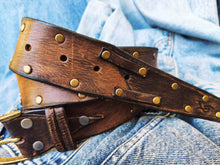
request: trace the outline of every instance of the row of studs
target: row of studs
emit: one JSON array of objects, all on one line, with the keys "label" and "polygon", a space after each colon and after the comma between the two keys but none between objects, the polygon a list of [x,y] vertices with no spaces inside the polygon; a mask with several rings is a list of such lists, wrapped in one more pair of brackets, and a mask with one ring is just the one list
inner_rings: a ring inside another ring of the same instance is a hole
[{"label": "row of studs", "polygon": [[[73,87],[77,87],[79,84],[79,80],[77,79],[73,79],[70,81],[70,85]],[[26,74],[30,74],[32,70],[32,69],[29,65],[25,65],[23,69]],[[160,97],[157,97],[153,98],[153,103],[157,105],[160,104]],[[116,90],[116,94],[117,96],[121,96],[123,94],[123,90],[120,88]],[[186,105],[185,107],[185,111],[187,112],[191,112],[192,111],[192,107],[190,105]],[[173,90],[177,90],[179,87],[180,86],[176,83],[173,83],[171,86]],[[42,100],[41,96],[37,96],[36,98],[36,102],[37,104],[41,104]],[[202,99],[204,102],[208,102],[209,98],[207,95],[204,95],[202,98]],[[80,94],[79,92],[78,97],[80,98],[84,98],[87,97],[83,94]],[[216,115],[217,118],[220,118],[220,112],[217,112]],[[141,72],[140,73],[141,75]]]},{"label": "row of studs", "polygon": [[[63,43],[65,41],[65,37],[61,34],[57,34],[54,39],[56,39],[54,40],[58,43]],[[25,65],[23,68],[24,73],[29,74],[31,74],[32,70],[32,67],[29,65]],[[74,87],[77,87],[79,85],[79,81],[77,79],[73,79],[70,81],[70,85]],[[37,96],[35,99],[36,104],[41,104],[43,100],[44,99],[40,96]],[[22,33],[25,29],[26,25],[27,24],[23,23],[20,28],[20,30]],[[78,96],[81,100],[82,99],[86,97],[86,95],[79,93],[78,92]]]},{"label": "row of studs", "polygon": [[[157,96],[155,97],[154,97],[152,101],[154,103],[152,104],[159,105],[161,101],[160,99],[161,98]],[[123,94],[123,89],[119,88],[117,88],[115,92],[116,95],[118,96],[122,96]],[[184,109],[185,111],[190,113],[192,111],[192,107],[190,105],[186,105]],[[173,83],[171,86],[171,87],[173,90],[177,90],[179,87],[180,86],[176,83]],[[205,94],[202,98],[202,99],[204,102],[208,102],[209,101],[209,97],[206,95]],[[220,112],[216,112],[216,117],[219,118],[220,118]]]},{"label": "row of studs", "polygon": [[[26,129],[28,129],[32,127],[32,121],[30,119],[26,119],[21,122],[22,128],[25,128],[25,122],[26,124]],[[79,119],[79,123],[82,125],[87,125],[89,122],[89,118],[86,116],[81,116]],[[63,43],[65,41],[65,37],[61,34],[57,34],[55,37],[55,41],[58,43]],[[23,68],[24,73],[29,74],[32,72],[32,67],[28,65],[25,65]],[[76,79],[72,79],[70,82],[71,86],[73,86],[77,87],[79,85],[79,81]],[[41,104],[43,100],[42,96],[37,96],[35,99],[36,104],[40,105]],[[86,97],[86,95],[79,93],[78,92],[78,96],[81,100],[82,99]],[[23,32],[25,28],[25,23],[23,23],[20,28],[21,32]]]},{"label": "row of studs", "polygon": [[[20,124],[23,129],[28,129],[32,128],[33,124],[33,121],[32,120],[28,118],[25,118],[21,120]],[[35,141],[32,145],[32,146],[34,150],[39,151],[43,149],[44,147],[44,143],[41,141]],[[31,66],[27,65],[26,64],[23,68],[24,73],[29,74],[33,71],[32,70]],[[39,96],[37,96],[36,99],[36,103],[39,104],[42,102],[42,98]],[[23,23],[20,28],[20,30],[22,33],[25,29],[26,25],[27,24]]]},{"label": "row of studs", "polygon": [[[55,41],[59,43],[63,43],[65,41],[65,37],[61,34],[57,34],[55,37]],[[144,77],[146,77],[147,73],[147,69],[144,67],[143,67],[138,70],[138,73]],[[110,53],[109,51],[103,51],[101,56],[102,56],[103,59],[109,59],[111,54]],[[73,79],[70,81],[70,85],[73,87],[77,87],[79,84],[79,80],[77,79]],[[23,69],[26,74],[30,74],[32,70],[32,69],[29,65],[25,65]],[[157,105],[160,104],[160,97],[157,97],[157,96],[153,98],[153,103]],[[192,107],[190,105],[186,105],[185,107],[185,111],[187,112],[191,112],[192,111]],[[180,86],[176,83],[173,83],[171,86],[173,90],[177,90],[179,87]],[[41,96],[37,96],[36,101],[37,104],[40,104],[42,102],[42,98],[38,98]],[[205,94],[202,98],[203,101],[206,102],[209,100],[208,96],[206,95]],[[120,96],[124,93],[122,89],[117,89],[116,92],[116,96],[117,94],[118,93],[123,93],[121,94],[119,94]],[[133,56],[137,58],[139,57],[139,54],[136,50],[133,54]],[[21,27],[21,32],[23,32],[25,28],[25,24],[22,24]],[[216,112],[216,117],[219,118],[220,118],[220,112]],[[81,95],[82,97],[79,96],[79,94],[78,94],[79,98],[83,98],[86,96],[82,94]],[[153,57],[156,57],[156,53],[153,53]],[[121,91],[119,92],[117,92],[117,90]],[[37,101],[38,100],[40,101]]]}]

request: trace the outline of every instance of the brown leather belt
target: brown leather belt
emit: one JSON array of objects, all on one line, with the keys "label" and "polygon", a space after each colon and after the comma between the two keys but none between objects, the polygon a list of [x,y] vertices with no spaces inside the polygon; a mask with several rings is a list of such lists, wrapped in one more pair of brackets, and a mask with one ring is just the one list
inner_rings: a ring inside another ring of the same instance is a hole
[{"label": "brown leather belt", "polygon": [[41,154],[54,147],[59,151],[65,151],[74,149],[78,141],[116,127],[147,109],[154,109],[182,114],[216,121],[220,121],[220,99],[217,97],[203,90],[193,86],[183,81],[156,68],[157,48],[135,47],[116,47],[110,44],[81,35],[63,28],[30,18],[23,18],[15,53],[10,64],[10,69],[16,73],[21,96],[23,111],[16,111],[10,114],[2,116],[0,119],[13,138],[19,138],[16,143],[21,152],[24,157],[32,157]]}]

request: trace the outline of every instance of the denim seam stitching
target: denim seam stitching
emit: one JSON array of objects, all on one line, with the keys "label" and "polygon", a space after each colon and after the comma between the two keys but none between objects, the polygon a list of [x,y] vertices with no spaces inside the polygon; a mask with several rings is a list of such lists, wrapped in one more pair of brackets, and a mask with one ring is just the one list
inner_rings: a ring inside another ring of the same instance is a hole
[{"label": "denim seam stitching", "polygon": [[125,154],[134,147],[136,143],[137,143],[149,133],[158,126],[158,124],[162,122],[165,118],[167,118],[166,114],[165,116],[157,116],[155,120],[158,119],[160,119],[156,125],[155,123],[155,125],[152,129],[146,130],[146,132],[142,134],[142,135],[139,139],[134,142],[132,146],[127,148],[127,149],[124,153],[120,155],[120,158],[119,156],[117,162],[114,163],[118,163]]},{"label": "denim seam stitching", "polygon": [[178,77],[178,69],[177,64],[174,58],[173,57],[174,40],[174,38],[175,34],[172,32],[168,32],[168,36],[167,37],[163,37],[155,42],[154,46],[156,47],[160,47],[159,46],[166,43],[167,44],[169,44],[165,47],[167,48],[169,52],[167,53],[168,57],[170,57],[172,60],[174,65],[175,71],[175,76]]},{"label": "denim seam stitching", "polygon": [[217,147],[220,152],[220,146],[219,146],[215,143],[209,138],[199,130],[191,125],[193,128],[191,128],[199,132],[199,134],[209,141],[211,142],[209,143],[212,143],[215,147],[216,145],[216,149]]},{"label": "denim seam stitching", "polygon": [[[156,127],[152,127],[151,129],[152,124],[156,124],[154,126],[158,125],[162,120],[165,120],[163,119],[167,117],[161,116],[157,116],[155,117],[150,121],[146,124],[137,132],[130,138],[125,142],[117,147],[114,151],[110,153],[108,157],[101,163],[101,164],[105,165],[103,164],[107,163],[107,161],[111,159],[114,153],[116,153],[121,147],[126,145],[126,144],[130,142],[134,139],[136,138],[134,137],[139,135],[137,134],[139,134],[143,131],[146,133],[143,133],[144,135],[148,133],[150,133],[148,132]],[[139,140],[137,140],[132,144],[134,144]],[[140,139],[144,136],[141,137],[137,139]],[[120,157],[124,155],[125,153],[124,154],[120,156]],[[146,128],[151,127],[148,129]],[[130,148],[126,149],[129,150],[129,149]],[[145,130],[146,129],[148,130]],[[119,158],[118,159],[119,161]]]}]

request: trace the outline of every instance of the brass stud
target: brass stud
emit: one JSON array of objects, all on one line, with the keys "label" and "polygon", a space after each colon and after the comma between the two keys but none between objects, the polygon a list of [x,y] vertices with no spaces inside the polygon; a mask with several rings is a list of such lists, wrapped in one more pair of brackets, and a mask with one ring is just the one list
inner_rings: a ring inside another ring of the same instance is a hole
[{"label": "brass stud", "polygon": [[102,56],[103,59],[109,59],[110,57],[110,52],[106,50],[104,51],[103,51],[101,56]]},{"label": "brass stud", "polygon": [[116,88],[115,94],[118,96],[122,96],[123,92],[124,91],[120,88],[118,88],[117,90]]},{"label": "brass stud", "polygon": [[78,93],[78,97],[81,99],[85,98],[87,96],[84,94]]},{"label": "brass stud", "polygon": [[160,97],[157,96],[153,98],[153,103],[157,105],[160,104]]},{"label": "brass stud", "polygon": [[216,112],[216,116],[219,120],[220,118],[220,112]]},{"label": "brass stud", "polygon": [[208,102],[209,98],[207,95],[204,95],[202,98],[202,99],[204,102]]},{"label": "brass stud", "polygon": [[23,32],[25,28],[25,23],[23,23],[20,27],[20,31]]},{"label": "brass stud", "polygon": [[73,87],[77,87],[79,84],[79,80],[77,79],[73,79],[70,81],[70,85]]},{"label": "brass stud", "polygon": [[187,112],[191,112],[192,108],[190,105],[186,105],[185,108],[186,113]]},{"label": "brass stud", "polygon": [[24,73],[29,74],[33,71],[32,70],[31,66],[27,65],[26,64],[23,68]]},{"label": "brass stud", "polygon": [[43,100],[41,96],[37,96],[35,99],[36,104],[39,104],[37,105],[41,104]]},{"label": "brass stud", "polygon": [[133,51],[133,56],[136,58],[140,57],[139,56],[139,52],[135,51],[134,53]]},{"label": "brass stud", "polygon": [[139,69],[138,73],[144,77],[145,77],[147,73],[147,69],[144,67],[143,67]]},{"label": "brass stud", "polygon": [[171,86],[173,90],[177,90],[179,87],[180,86],[176,83],[173,83]]},{"label": "brass stud", "polygon": [[63,43],[65,41],[65,37],[61,34],[57,34],[55,37],[55,41],[59,43]]}]

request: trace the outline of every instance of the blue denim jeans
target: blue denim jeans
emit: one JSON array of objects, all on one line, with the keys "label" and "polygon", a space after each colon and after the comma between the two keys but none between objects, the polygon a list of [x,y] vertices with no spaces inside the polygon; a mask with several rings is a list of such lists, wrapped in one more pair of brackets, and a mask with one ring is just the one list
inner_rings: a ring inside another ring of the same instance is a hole
[{"label": "blue denim jeans", "polygon": [[[5,97],[1,99],[1,113],[5,113],[7,109],[18,102],[18,90],[14,76],[11,72],[6,69],[14,50],[20,21],[21,17],[26,16],[42,19],[92,37],[109,42],[118,46],[150,46],[159,48],[158,61],[158,67],[164,71],[220,97],[220,30],[219,23],[218,8],[216,0],[190,0],[186,1],[162,0],[155,1],[149,0],[91,0],[87,2],[81,1],[66,1],[61,3],[57,0],[57,4],[52,5],[48,2],[32,2],[13,4],[17,7],[11,15],[11,18],[1,17],[2,22],[6,21],[6,25],[3,26],[4,35],[6,39],[0,47],[3,54],[3,62],[0,63],[1,79],[0,95]],[[163,112],[154,113],[148,112],[136,117],[116,128],[90,138],[81,143],[76,150],[62,153],[55,150],[49,152],[37,158],[20,163],[21,164],[115,164],[220,164],[220,123],[201,119]],[[14,156],[19,155],[19,151],[14,144],[7,144],[0,147],[0,156]],[[0,2],[6,6],[9,10],[13,8],[5,2]]]}]

